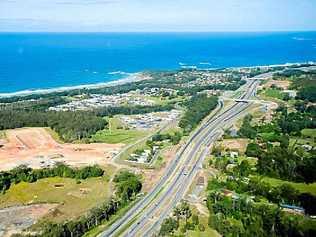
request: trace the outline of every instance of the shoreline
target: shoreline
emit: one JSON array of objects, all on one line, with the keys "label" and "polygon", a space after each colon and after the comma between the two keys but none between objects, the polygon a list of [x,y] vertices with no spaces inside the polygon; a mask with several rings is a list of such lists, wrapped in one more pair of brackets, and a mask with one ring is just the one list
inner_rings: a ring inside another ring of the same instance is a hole
[{"label": "shoreline", "polygon": [[14,96],[20,97],[27,96],[35,94],[47,94],[51,93],[68,91],[82,89],[96,89],[105,87],[109,87],[121,85],[134,82],[145,80],[149,79],[149,76],[146,76],[144,72],[140,72],[136,73],[133,73],[126,77],[116,80],[105,82],[96,83],[90,84],[85,84],[74,86],[67,86],[59,87],[44,89],[24,90],[15,92],[0,93],[0,99],[5,98],[16,97]]},{"label": "shoreline", "polygon": [[[117,80],[90,84],[85,84],[73,86],[67,86],[59,87],[44,89],[24,90],[15,92],[0,93],[0,99],[6,98],[17,97],[22,97],[31,95],[46,94],[58,92],[62,92],[81,89],[96,89],[105,87],[109,87],[121,85],[150,79],[150,77],[144,71],[142,72],[132,73],[128,76]],[[247,69],[263,67],[271,68],[278,67],[303,66],[304,64],[308,64],[311,66],[316,66],[316,62],[310,61],[311,62],[289,63],[280,64],[264,65],[251,66],[235,67],[225,67],[228,69],[240,69],[244,68]],[[213,70],[216,68],[202,69],[196,68],[196,70]]]}]

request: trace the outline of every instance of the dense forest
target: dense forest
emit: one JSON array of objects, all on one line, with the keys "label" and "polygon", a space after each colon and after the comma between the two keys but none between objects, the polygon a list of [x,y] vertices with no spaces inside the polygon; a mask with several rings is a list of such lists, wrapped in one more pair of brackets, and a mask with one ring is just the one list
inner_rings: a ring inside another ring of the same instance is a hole
[{"label": "dense forest", "polygon": [[[313,131],[316,127],[316,106],[312,104],[314,92],[304,90],[306,82],[307,87],[309,82],[305,81],[311,74],[306,77],[304,72],[294,70],[290,72],[288,77],[293,81],[292,87],[299,91],[296,99],[286,103],[282,103],[274,113],[272,121],[268,122],[263,118],[256,122],[251,115],[245,117],[237,135],[242,138],[250,139],[245,152],[246,157],[233,158],[228,155],[223,155],[221,148],[215,147],[213,151],[213,156],[208,164],[220,171],[218,177],[209,181],[208,186],[207,206],[210,212],[209,227],[216,229],[222,236],[280,236],[284,237],[309,236],[316,236],[316,222],[310,217],[316,215],[316,210],[315,206],[316,198],[311,189],[300,189],[295,185],[302,185],[307,188],[309,184],[316,182],[316,151],[313,147],[315,140],[314,135],[304,135],[304,130]],[[279,74],[275,79],[283,79],[284,75]]]},{"label": "dense forest", "polygon": [[240,136],[252,139],[256,138],[256,140],[248,145],[246,152],[247,156],[258,157],[257,169],[260,174],[291,181],[311,183],[316,181],[316,176],[314,171],[316,170],[316,152],[314,149],[307,151],[301,146],[296,146],[296,141],[294,144],[290,144],[290,137],[297,140],[301,135],[301,130],[307,128],[312,129],[316,128],[316,124],[315,120],[316,114],[315,106],[306,106],[304,107],[300,104],[296,104],[300,110],[299,112],[288,112],[287,108],[283,107],[279,107],[274,119],[271,123],[253,126],[251,124],[252,117],[250,116],[245,117],[242,125],[239,131]]},{"label": "dense forest", "polygon": [[125,107],[127,106],[119,107],[106,107],[97,109],[90,111],[73,111],[63,112],[32,110],[22,110],[8,109],[0,110],[0,130],[27,127],[49,127],[56,131],[64,141],[70,142],[87,138],[106,127],[107,123],[103,116],[112,116],[116,114],[125,114],[129,115],[134,114],[139,114],[162,111],[170,110],[174,108],[173,105],[159,105],[155,106],[139,106]]},{"label": "dense forest", "polygon": [[213,96],[209,97],[205,94],[200,94],[193,96],[186,104],[185,102],[186,111],[179,123],[179,126],[184,129],[185,132],[189,132],[191,131],[217,106],[218,102],[218,98]]},{"label": "dense forest", "polygon": [[247,159],[237,161],[227,156],[222,157],[218,153],[214,159],[210,159],[210,164],[226,176],[209,180],[207,188],[208,192],[207,201],[207,206],[210,212],[209,221],[209,226],[215,229],[224,236],[285,236],[315,236],[316,232],[315,222],[307,216],[295,214],[282,209],[283,204],[303,207],[306,215],[316,215],[316,210],[315,205],[316,197],[310,193],[304,192],[300,192],[291,185],[286,183],[273,186],[258,175],[258,171],[255,164]]},{"label": "dense forest", "polygon": [[69,142],[89,137],[105,127],[107,123],[106,120],[91,113],[83,112],[55,112],[51,111],[47,112],[35,111],[11,110],[0,110],[0,130],[17,128],[26,127],[50,127],[58,133],[63,140]]},{"label": "dense forest", "polygon": [[270,203],[260,202],[254,202],[242,196],[238,198],[233,198],[227,197],[215,191],[209,193],[207,200],[207,206],[210,211],[209,226],[215,229],[224,236],[267,236],[298,237],[300,236],[311,237],[316,235],[316,229],[313,225],[313,220],[293,214],[283,212],[278,206]]}]

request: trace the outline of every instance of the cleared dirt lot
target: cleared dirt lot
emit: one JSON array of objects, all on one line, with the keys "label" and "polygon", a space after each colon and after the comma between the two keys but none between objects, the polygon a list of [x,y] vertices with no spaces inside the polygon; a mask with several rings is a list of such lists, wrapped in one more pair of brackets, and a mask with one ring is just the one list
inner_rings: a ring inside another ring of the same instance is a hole
[{"label": "cleared dirt lot", "polygon": [[57,162],[63,162],[69,165],[78,166],[95,165],[93,164],[105,165],[109,164],[112,156],[122,148],[123,144],[106,144],[102,143],[84,144],[61,144],[55,141],[45,128],[22,128],[20,129],[6,130],[6,139],[2,139],[0,145],[0,170],[9,170],[17,166],[24,164],[33,168],[40,168],[50,166]]},{"label": "cleared dirt lot", "polygon": [[37,204],[33,205],[23,206],[18,206],[6,208],[0,210],[0,236],[6,237],[16,233],[20,233],[24,229],[29,227],[33,224],[40,218],[52,211],[53,211],[57,204]]},{"label": "cleared dirt lot", "polygon": [[248,139],[238,138],[236,139],[224,139],[221,143],[220,141],[220,145],[224,147],[224,149],[234,150],[238,150],[239,152],[244,153],[246,151],[247,145],[249,142],[249,140]]},{"label": "cleared dirt lot", "polygon": [[272,79],[270,80],[266,83],[264,84],[264,88],[269,88],[273,85],[277,85],[276,86],[283,89],[284,90],[288,89],[289,85],[290,85],[290,81],[286,80],[274,80]]}]

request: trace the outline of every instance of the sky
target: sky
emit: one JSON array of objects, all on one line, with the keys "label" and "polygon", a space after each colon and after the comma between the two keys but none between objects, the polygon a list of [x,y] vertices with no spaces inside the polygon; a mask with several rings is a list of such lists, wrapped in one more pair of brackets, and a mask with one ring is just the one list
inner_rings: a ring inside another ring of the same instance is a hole
[{"label": "sky", "polygon": [[316,0],[0,0],[0,31],[26,32],[30,31],[49,32],[119,32],[138,31],[142,32],[181,31],[277,31],[303,31],[316,30]]}]

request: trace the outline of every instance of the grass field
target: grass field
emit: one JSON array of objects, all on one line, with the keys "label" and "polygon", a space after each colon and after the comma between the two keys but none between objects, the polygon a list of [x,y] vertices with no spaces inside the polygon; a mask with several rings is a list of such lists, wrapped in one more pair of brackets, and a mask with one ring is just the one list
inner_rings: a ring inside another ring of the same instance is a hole
[{"label": "grass field", "polygon": [[122,153],[120,157],[121,160],[126,160],[130,157],[128,156],[133,153],[138,149],[143,150],[141,149],[146,149],[150,148],[146,145],[146,141],[148,140],[143,140],[145,141],[141,141],[136,144],[134,144]]},{"label": "grass field", "polygon": [[260,133],[259,135],[263,140],[267,142],[268,141],[273,142],[278,141],[276,140],[280,137],[278,135],[273,132],[270,132],[266,133]]},{"label": "grass field", "polygon": [[188,231],[186,236],[195,237],[220,237],[220,233],[219,235],[218,232],[212,229],[208,228],[203,232],[201,231]]},{"label": "grass field", "polygon": [[[56,203],[60,204],[56,210],[46,218],[53,221],[63,221],[80,216],[85,213],[90,209],[102,203],[110,197],[110,187],[106,177],[92,178],[81,181],[81,183],[77,183],[75,179],[55,177],[51,178],[42,179],[34,183],[27,183],[23,182],[16,185],[12,185],[10,189],[4,194],[0,195],[0,208],[9,207],[7,206],[24,205],[34,203]],[[60,187],[56,187],[57,184]]]},{"label": "grass field", "polygon": [[44,129],[51,135],[53,139],[59,143],[61,143],[61,144],[65,142],[60,138],[60,137],[58,133],[51,129],[51,128],[48,127]]},{"label": "grass field", "polygon": [[264,96],[274,98],[281,100],[284,98],[285,94],[281,91],[277,89],[269,88],[270,89],[266,89],[263,93]]},{"label": "grass field", "polygon": [[113,144],[122,143],[126,144],[130,144],[135,142],[141,138],[147,135],[147,131],[132,130],[128,130],[121,122],[118,117],[113,117],[115,118],[110,118],[108,119],[109,125],[109,129],[105,129],[97,132],[96,134],[92,136],[91,140],[94,142],[99,142]]},{"label": "grass field", "polygon": [[161,97],[153,96],[145,96],[145,98],[150,100],[154,102],[157,105],[166,105],[170,103],[174,103],[179,102],[184,100],[185,98],[184,96],[180,96],[176,98],[170,99],[165,98]]},{"label": "grass field", "polygon": [[316,129],[303,129],[301,132],[303,136],[312,138],[316,138]]},{"label": "grass field", "polygon": [[315,143],[314,139],[310,138],[305,138],[295,137],[291,137],[290,140],[290,144],[291,146],[295,144],[294,143],[297,145],[315,145]]},{"label": "grass field", "polygon": [[316,195],[316,183],[308,184],[302,183],[298,183],[285,181],[278,179],[266,177],[263,180],[270,183],[273,186],[278,186],[284,184],[289,184],[291,185],[300,192],[304,193],[305,192],[312,193],[310,194]]}]

